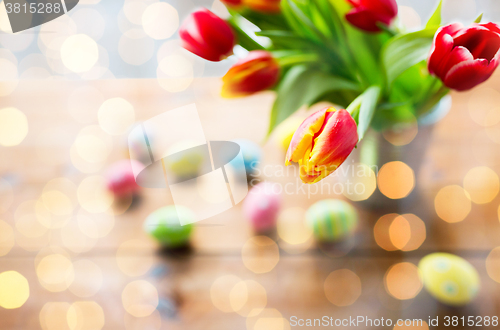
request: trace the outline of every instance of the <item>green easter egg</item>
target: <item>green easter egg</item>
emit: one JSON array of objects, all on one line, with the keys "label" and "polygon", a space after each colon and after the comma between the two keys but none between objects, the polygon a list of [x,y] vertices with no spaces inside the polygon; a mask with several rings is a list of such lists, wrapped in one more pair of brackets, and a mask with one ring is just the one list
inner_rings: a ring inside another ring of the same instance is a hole
[{"label": "green easter egg", "polygon": [[465,305],[475,298],[480,288],[480,279],[476,270],[469,262],[462,258],[452,254],[444,253],[433,253],[426,256],[420,261],[418,266],[423,282],[424,286],[429,293],[439,301],[445,304],[455,306]]},{"label": "green easter egg", "polygon": [[348,237],[352,235],[356,229],[358,224],[358,217],[355,208],[347,202],[341,200],[327,199],[315,203],[306,211],[306,220],[313,232],[316,239],[321,242],[334,242]]},{"label": "green easter egg", "polygon": [[195,219],[195,215],[192,211],[185,207],[171,205],[159,209],[150,214],[146,219],[144,225],[144,230],[148,233],[161,244],[166,247],[179,247],[187,245],[193,228],[193,224],[189,224],[182,226],[179,220],[179,216],[184,219]]}]

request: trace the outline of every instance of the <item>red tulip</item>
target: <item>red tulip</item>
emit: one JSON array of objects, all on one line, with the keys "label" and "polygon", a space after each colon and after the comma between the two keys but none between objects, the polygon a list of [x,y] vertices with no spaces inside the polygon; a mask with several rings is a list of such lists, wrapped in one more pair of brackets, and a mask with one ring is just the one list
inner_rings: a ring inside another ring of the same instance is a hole
[{"label": "red tulip", "polygon": [[243,0],[221,0],[222,3],[229,7],[238,7],[242,5],[243,4]]},{"label": "red tulip", "polygon": [[179,30],[179,34],[184,48],[197,55],[207,60],[214,61],[220,61],[232,54],[232,50],[235,44],[235,36],[230,26],[223,20],[207,9],[202,9],[191,14],[183,23]]},{"label": "red tulip", "polygon": [[428,61],[428,69],[430,73],[439,77],[447,87],[460,91],[465,91],[487,80],[493,73],[499,63],[500,51],[500,26],[493,23],[479,24],[475,24],[465,29],[461,23],[456,23],[442,27],[436,32],[433,44]]},{"label": "red tulip", "polygon": [[251,9],[255,11],[267,13],[279,13],[281,10],[280,4],[281,0],[243,0],[243,3]]},{"label": "red tulip", "polygon": [[223,78],[222,96],[230,98],[244,96],[268,89],[274,86],[279,79],[280,68],[278,63],[268,51],[251,51],[247,57],[237,62],[226,74]]},{"label": "red tulip", "polygon": [[293,162],[297,162],[300,166],[300,178],[305,183],[315,183],[321,180],[333,172],[342,164],[352,151],[358,142],[357,126],[354,120],[346,110],[342,109],[337,111],[333,107],[329,107],[314,113],[307,118],[299,127],[293,136],[286,157],[286,166]]},{"label": "red tulip", "polygon": [[347,21],[360,29],[370,32],[380,32],[381,30],[377,24],[381,23],[385,25],[390,25],[391,21],[397,16],[398,10],[397,4],[395,0],[346,0],[355,7],[345,15]]}]

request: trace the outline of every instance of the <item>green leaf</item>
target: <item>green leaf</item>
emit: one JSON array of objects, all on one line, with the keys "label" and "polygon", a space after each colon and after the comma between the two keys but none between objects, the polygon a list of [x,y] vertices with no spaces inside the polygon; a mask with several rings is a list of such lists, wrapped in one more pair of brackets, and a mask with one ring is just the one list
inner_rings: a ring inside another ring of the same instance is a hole
[{"label": "green leaf", "polygon": [[301,36],[305,36],[310,38],[316,41],[320,41],[324,38],[320,31],[316,28],[312,22],[296,4],[291,0],[284,0],[281,2],[282,6],[282,11],[287,21],[292,29]]},{"label": "green leaf", "polygon": [[483,15],[483,13],[482,13],[475,19],[474,23],[480,23],[482,19]]},{"label": "green leaf", "polygon": [[236,18],[232,17],[232,18],[228,20],[229,25],[231,26],[236,35],[237,40],[238,44],[249,51],[256,50],[262,50],[265,48],[261,45],[240,28],[237,22]]},{"label": "green leaf", "polygon": [[383,47],[381,56],[386,75],[387,86],[389,89],[391,85],[398,76],[411,67],[426,59],[429,53],[432,43],[434,35],[438,27],[434,27],[432,28],[427,28],[423,30],[397,36],[393,38],[387,43]]},{"label": "green leaf", "polygon": [[[362,98],[358,117],[358,135],[360,141],[363,138],[371,122],[376,109],[380,94],[381,90],[380,86],[371,86],[361,95],[358,97]],[[357,101],[354,99],[353,103]]]},{"label": "green leaf", "polygon": [[321,71],[314,70],[304,65],[291,67],[283,78],[277,90],[277,96],[272,109],[269,129],[268,133],[270,134],[274,128],[286,119],[297,110],[304,105],[310,106],[322,95],[329,92],[337,90],[345,90],[358,91],[359,85],[345,79],[330,75]]},{"label": "green leaf", "polygon": [[429,19],[426,24],[426,28],[434,27],[436,26],[440,26],[442,17],[441,16],[442,4],[442,0],[440,0],[437,7],[434,12]]}]

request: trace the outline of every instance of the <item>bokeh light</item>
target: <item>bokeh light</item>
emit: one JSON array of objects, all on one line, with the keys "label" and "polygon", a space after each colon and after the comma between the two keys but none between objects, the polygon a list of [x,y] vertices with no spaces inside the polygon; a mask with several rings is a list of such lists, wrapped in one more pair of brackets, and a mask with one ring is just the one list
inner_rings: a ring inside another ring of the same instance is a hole
[{"label": "bokeh light", "polygon": [[120,135],[126,133],[135,120],[135,116],[134,107],[126,100],[122,98],[111,98],[104,102],[99,109],[98,114],[99,125],[105,132],[111,135]]},{"label": "bokeh light", "polygon": [[84,34],[77,34],[67,38],[61,45],[61,58],[64,65],[70,70],[77,73],[80,73],[88,71],[95,65],[99,58],[99,53],[97,43],[90,37]]},{"label": "bokeh light", "polygon": [[[211,300],[214,306],[221,311],[226,313],[230,313],[235,311],[233,307],[237,301],[237,297],[235,292],[233,295],[236,296],[231,299],[231,293],[234,288],[238,284],[243,281],[239,277],[230,274],[221,276],[214,281],[211,286],[210,290],[210,294]],[[240,306],[235,306],[241,308],[242,306],[238,305]]]},{"label": "bokeh light", "polygon": [[[11,107],[0,109],[0,145],[8,147],[15,146],[19,144],[24,140],[28,133],[28,123],[26,115],[22,112],[15,108]],[[0,91],[1,89],[1,83],[0,85]],[[1,73],[1,66],[0,71]]]},{"label": "bokeh light", "polygon": [[80,205],[87,211],[91,213],[99,213],[107,211],[111,206],[114,199],[113,195],[109,192],[107,188],[105,179],[101,176],[90,176],[82,180],[82,181],[78,187],[77,194]]},{"label": "bokeh light", "polygon": [[403,146],[408,144],[413,141],[416,136],[418,132],[418,125],[416,120],[408,125],[403,126],[400,130],[396,129],[388,130],[383,131],[383,137],[390,143],[396,146]]},{"label": "bokeh light", "polygon": [[80,230],[78,222],[74,219],[70,219],[65,226],[61,229],[60,236],[62,242],[65,248],[75,253],[82,253],[86,252],[90,250],[96,245],[97,239],[90,236],[90,237]]},{"label": "bokeh light", "polygon": [[300,253],[305,251],[313,244],[312,236],[312,232],[309,226],[307,226],[305,219],[305,209],[298,207],[293,207],[281,211],[278,217],[277,224],[277,232],[281,240],[279,243],[280,247],[291,253]]},{"label": "bokeh light", "polygon": [[398,16],[402,23],[406,28],[410,30],[414,30],[420,27],[421,25],[421,19],[418,13],[412,7],[406,6],[398,6]]},{"label": "bokeh light", "polygon": [[499,177],[493,170],[488,167],[484,166],[480,166],[472,169],[468,171],[464,178],[463,182],[463,186],[472,201],[477,204],[485,204],[491,202],[497,195],[499,191],[500,186]]},{"label": "bokeh light", "polygon": [[235,285],[234,285],[229,294],[230,303],[232,310],[245,317],[252,317],[258,315],[267,306],[267,293],[264,287],[257,282],[252,280],[248,280],[246,281],[241,281]]},{"label": "bokeh light", "polygon": [[377,177],[374,171],[368,165],[361,163],[355,163],[351,165],[353,170],[345,172],[346,178],[349,183],[349,187],[345,187],[342,191],[345,197],[353,201],[360,201],[368,199],[372,195],[375,190],[377,186]]},{"label": "bokeh light", "polygon": [[406,245],[409,241],[411,237],[411,230],[409,222],[402,216],[399,216],[394,219],[389,227],[389,236],[392,244],[398,249],[402,250]]},{"label": "bokeh light", "polygon": [[246,330],[290,330],[291,327],[288,321],[277,309],[271,308],[265,308],[259,315],[252,317],[248,317],[246,321]]},{"label": "bokeh light", "polygon": [[485,87],[481,87],[471,91],[468,102],[468,106],[469,114],[473,121],[482,126],[487,127],[495,125],[500,121],[500,112],[498,106],[500,102],[500,93],[492,88]]},{"label": "bokeh light", "polygon": [[86,298],[90,297],[94,295],[101,289],[103,281],[103,276],[100,267],[93,262],[84,258],[73,263],[74,274],[74,278],[68,290],[77,296],[82,298]]},{"label": "bokeh light", "polygon": [[184,91],[193,83],[194,73],[193,63],[185,56],[178,54],[171,54],[173,55],[168,55],[163,58],[159,62],[157,70],[157,76],[159,85],[167,91],[172,93]]},{"label": "bokeh light", "polygon": [[16,271],[6,271],[1,273],[0,274],[0,307],[7,309],[15,309],[21,307],[28,299],[30,295],[29,283],[25,277]]},{"label": "bokeh light", "polygon": [[39,319],[42,330],[70,330],[67,321],[67,313],[70,307],[70,304],[66,302],[46,302],[42,308],[39,314]]},{"label": "bokeh light", "polygon": [[461,187],[457,185],[451,185],[442,188],[437,194],[434,200],[434,204],[436,212],[440,218],[447,222],[452,223],[463,221],[467,217],[471,210],[471,202],[469,194]]},{"label": "bokeh light", "polygon": [[152,38],[157,40],[166,39],[173,35],[179,26],[179,16],[177,10],[170,4],[163,2],[157,2],[148,6],[144,11],[142,15],[142,23],[145,33]]},{"label": "bokeh light", "polygon": [[487,272],[490,278],[494,280],[496,282],[500,283],[500,247],[496,247],[491,251],[486,259],[485,263]]},{"label": "bokeh light", "polygon": [[155,48],[155,44],[153,39],[146,35],[142,29],[132,29],[125,32],[121,37],[119,41],[118,48],[119,54],[122,59],[127,63],[133,65],[141,65],[147,62],[153,57]]},{"label": "bokeh light", "polygon": [[421,290],[423,286],[418,270],[417,266],[408,262],[401,262],[390,267],[387,271],[384,277],[384,283],[386,291],[393,297],[399,300],[406,300],[414,298]]},{"label": "bokeh light", "polygon": [[242,259],[245,266],[246,267],[253,272],[258,274],[270,272],[276,266],[279,261],[279,249],[277,244],[271,239],[265,236],[258,236],[254,237],[251,237],[244,245],[242,249]]},{"label": "bokeh light", "polygon": [[74,278],[74,271],[72,262],[69,258],[61,254],[50,254],[41,259],[36,267],[36,272],[39,281],[42,286],[49,291],[54,292],[60,292],[66,290],[72,282]]},{"label": "bokeh light", "polygon": [[333,304],[337,306],[348,306],[353,304],[358,299],[362,292],[361,281],[357,274],[348,269],[342,269],[331,272],[324,282],[324,289],[327,299]]},{"label": "bokeh light", "polygon": [[98,330],[102,329],[105,323],[105,318],[104,313],[100,305],[93,301],[77,301],[72,304],[68,309],[67,314],[67,322],[71,330],[77,329],[86,330]]},{"label": "bokeh light", "polygon": [[413,189],[415,185],[415,178],[413,170],[405,163],[398,161],[395,161],[384,164],[379,171],[377,179],[378,187],[382,194],[392,199],[400,199],[406,197]]},{"label": "bokeh light", "polygon": [[157,289],[149,282],[145,280],[138,280],[128,283],[122,292],[122,304],[126,311],[133,316],[138,317],[145,317],[152,314],[158,306],[159,300]]}]

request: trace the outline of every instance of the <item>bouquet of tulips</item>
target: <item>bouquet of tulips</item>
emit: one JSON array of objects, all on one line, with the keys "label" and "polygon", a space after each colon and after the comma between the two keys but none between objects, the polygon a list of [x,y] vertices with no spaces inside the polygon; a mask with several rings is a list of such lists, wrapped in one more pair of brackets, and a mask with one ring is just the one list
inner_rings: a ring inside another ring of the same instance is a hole
[{"label": "bouquet of tulips", "polygon": [[222,0],[231,15],[225,21],[206,9],[197,10],[186,19],[180,29],[180,36],[186,49],[209,61],[220,61],[233,54],[233,47],[238,44],[249,52],[234,65],[223,78],[222,96],[227,97],[242,97],[266,90],[275,90],[276,97],[271,113],[269,132],[303,106],[310,106],[321,101],[331,102],[342,109],[330,107],[311,114],[295,132],[286,155],[286,163],[295,162],[300,163],[300,177],[304,183],[315,183],[332,173],[342,164],[365,134],[368,128],[383,130],[414,121],[432,111],[436,105],[450,90],[465,91],[487,80],[499,64],[500,26],[493,23],[480,24],[482,15],[467,27],[457,23],[441,26],[441,2],[422,30],[406,31],[397,20],[398,8],[396,0]]}]

